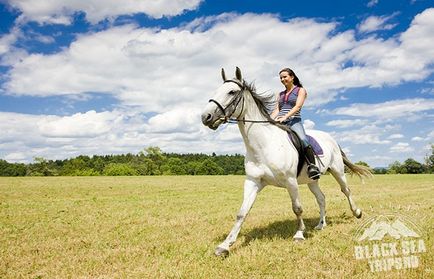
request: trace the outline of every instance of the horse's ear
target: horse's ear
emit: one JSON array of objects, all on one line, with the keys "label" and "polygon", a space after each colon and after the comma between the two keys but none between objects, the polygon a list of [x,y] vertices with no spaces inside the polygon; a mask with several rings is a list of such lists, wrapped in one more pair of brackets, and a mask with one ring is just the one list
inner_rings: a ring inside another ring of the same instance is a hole
[{"label": "horse's ear", "polygon": [[224,68],[221,69],[221,75],[224,83],[227,79],[225,73]]},{"label": "horse's ear", "polygon": [[240,81],[242,81],[242,76],[241,71],[239,67],[236,67],[236,71],[235,73],[236,75],[236,79]]}]

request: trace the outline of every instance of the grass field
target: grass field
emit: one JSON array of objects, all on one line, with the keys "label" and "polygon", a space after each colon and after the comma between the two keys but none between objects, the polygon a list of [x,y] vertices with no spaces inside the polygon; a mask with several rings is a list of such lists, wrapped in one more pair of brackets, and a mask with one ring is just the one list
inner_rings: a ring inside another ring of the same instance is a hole
[{"label": "grass field", "polygon": [[[301,196],[307,229],[305,241],[300,243],[291,240],[296,228],[295,216],[292,212],[289,196],[285,190],[268,186],[259,196],[241,231],[239,238],[232,248],[229,257],[223,259],[213,256],[215,247],[224,239],[231,228],[242,200],[243,176],[78,177],[0,178],[0,278],[434,278],[434,254],[433,250],[434,222],[434,175],[379,175],[363,184],[355,177],[349,180],[356,201],[364,212],[362,219],[354,219],[345,198],[330,175],[320,179],[327,201],[328,226],[322,231],[312,230],[318,221],[318,209],[314,197],[305,185],[301,186]],[[427,252],[420,254],[419,268],[396,270],[372,273],[366,261],[354,259],[354,236],[358,226],[368,218],[384,212],[392,212],[410,216],[423,233]]]}]

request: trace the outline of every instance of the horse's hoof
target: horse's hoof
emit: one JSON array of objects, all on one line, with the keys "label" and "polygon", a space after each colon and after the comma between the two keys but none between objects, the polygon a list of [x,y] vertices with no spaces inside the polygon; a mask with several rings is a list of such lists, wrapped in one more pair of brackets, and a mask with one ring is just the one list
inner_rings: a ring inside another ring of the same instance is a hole
[{"label": "horse's hoof", "polygon": [[325,225],[323,224],[319,224],[313,229],[318,230],[323,230],[325,227]]},{"label": "horse's hoof", "polygon": [[297,231],[297,233],[293,236],[293,240],[298,242],[300,241],[304,241],[305,239],[303,233],[303,231]]},{"label": "horse's hoof", "polygon": [[355,213],[355,217],[359,219],[362,217],[362,211],[359,209],[357,209]]},{"label": "horse's hoof", "polygon": [[229,254],[229,250],[225,249],[226,248],[217,247],[215,251],[215,255],[219,257],[227,257]]}]

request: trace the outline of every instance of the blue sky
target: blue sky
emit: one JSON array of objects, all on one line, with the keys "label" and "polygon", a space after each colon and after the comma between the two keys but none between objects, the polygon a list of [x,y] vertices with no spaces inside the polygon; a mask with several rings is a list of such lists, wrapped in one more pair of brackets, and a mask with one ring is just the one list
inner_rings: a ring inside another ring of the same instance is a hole
[{"label": "blue sky", "polygon": [[303,109],[305,127],[327,131],[335,137],[353,161],[363,160],[372,166],[385,166],[411,157],[422,162],[434,141],[434,91],[433,87],[434,53],[434,6],[431,1],[420,0],[288,1],[203,1],[197,0],[125,1],[36,1],[12,0],[0,2],[0,158],[12,162],[31,162],[33,158],[64,159],[80,155],[136,153],[149,146],[158,146],[167,152],[197,153],[245,153],[236,125],[227,125],[217,131],[212,131],[202,126],[199,115],[213,92],[220,84],[220,67],[232,73],[236,65],[240,67],[246,80],[255,82],[258,90],[278,92],[283,89],[278,79],[278,71],[285,66],[294,69],[308,91],[308,98]]}]

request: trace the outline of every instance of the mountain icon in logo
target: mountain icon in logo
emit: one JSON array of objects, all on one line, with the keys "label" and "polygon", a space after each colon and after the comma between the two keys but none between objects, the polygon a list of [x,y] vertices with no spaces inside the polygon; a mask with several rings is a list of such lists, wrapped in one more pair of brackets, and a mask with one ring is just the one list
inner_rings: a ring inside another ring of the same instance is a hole
[{"label": "mountain icon in logo", "polygon": [[363,233],[358,239],[358,241],[369,240],[381,240],[387,235],[388,235],[396,239],[400,239],[402,237],[420,237],[418,234],[406,226],[401,220],[397,219],[392,223],[387,217],[381,216],[376,220],[371,223],[370,227],[365,229]]}]

